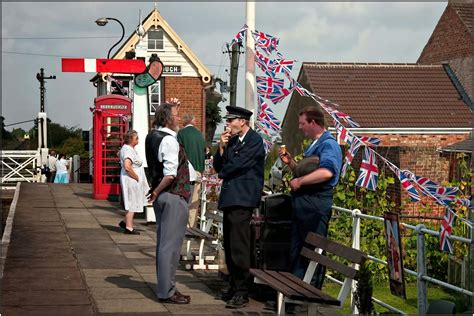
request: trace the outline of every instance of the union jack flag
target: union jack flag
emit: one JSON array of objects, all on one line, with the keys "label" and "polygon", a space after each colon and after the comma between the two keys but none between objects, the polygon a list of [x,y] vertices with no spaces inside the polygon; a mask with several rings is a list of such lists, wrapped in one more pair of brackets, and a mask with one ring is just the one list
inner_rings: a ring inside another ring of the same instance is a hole
[{"label": "union jack flag", "polygon": [[338,137],[341,140],[347,143],[349,139],[349,136],[350,132],[341,124],[338,121],[334,120],[334,123],[337,131]]},{"label": "union jack flag", "polygon": [[279,39],[275,37],[256,30],[255,31],[251,33],[253,34],[255,41],[255,46],[258,47],[262,48],[267,54],[269,54],[276,49],[279,43]]},{"label": "union jack flag", "polygon": [[380,143],[380,139],[378,138],[364,136],[358,137],[360,138],[358,139],[363,143],[369,146],[370,147],[375,147],[379,145]]},{"label": "union jack flag", "polygon": [[362,162],[360,166],[360,171],[358,179],[356,181],[356,185],[375,191],[376,191],[377,187],[378,173],[378,168],[374,152],[369,148],[365,146]]},{"label": "union jack flag", "polygon": [[231,46],[237,43],[241,43],[243,40],[247,31],[248,27],[245,23],[244,25],[241,29],[234,37],[229,45],[230,46]]},{"label": "union jack flag", "polygon": [[274,72],[277,73],[284,73],[288,76],[290,76],[292,70],[294,65],[295,60],[285,59],[278,51],[277,54],[278,58],[274,60]]},{"label": "union jack flag", "polygon": [[450,241],[449,238],[452,232],[452,227],[454,223],[454,216],[453,211],[448,208],[447,207],[446,212],[446,213],[441,222],[440,233],[440,249],[444,252],[448,252],[452,254],[453,253],[453,249]]},{"label": "union jack flag", "polygon": [[360,125],[356,122],[348,115],[342,112],[335,110],[334,110],[330,113],[333,118],[337,120],[338,118],[343,120],[345,122],[351,127],[360,127]]},{"label": "union jack flag", "polygon": [[302,96],[310,97],[315,95],[314,94],[310,92],[299,84],[296,80],[289,76],[290,84],[288,89],[291,91],[295,90]]},{"label": "union jack flag", "polygon": [[272,93],[266,95],[266,98],[270,99],[274,104],[277,104],[287,97],[291,92],[291,91],[285,88],[284,88],[279,91],[276,91]]},{"label": "union jack flag", "polygon": [[260,76],[256,76],[257,88],[257,92],[261,94],[267,95],[272,93],[276,93],[280,92],[283,88],[284,84],[284,79],[280,79],[276,78]]},{"label": "union jack flag", "polygon": [[264,144],[264,148],[266,155],[270,152],[273,146],[273,143],[265,139],[262,139]]},{"label": "union jack flag", "polygon": [[270,107],[260,95],[258,95],[258,109],[257,114],[256,121],[258,121],[263,128],[269,129],[276,132],[279,132],[280,128],[281,122],[280,120],[276,118],[271,108]]},{"label": "union jack flag", "polygon": [[274,65],[274,61],[271,59],[265,56],[257,50],[256,49],[255,56],[255,61],[256,63],[262,71],[270,77],[275,77],[275,73],[273,69]]},{"label": "union jack flag", "polygon": [[345,162],[342,168],[341,173],[341,177],[344,177],[346,173],[348,167],[352,162],[353,159],[361,145],[361,144],[355,137],[352,142],[351,141],[350,146],[346,153],[345,160]]},{"label": "union jack flag", "polygon": [[269,132],[266,128],[262,123],[258,121],[258,118],[255,122],[255,126],[256,130],[263,132],[265,135],[270,136],[271,136]]},{"label": "union jack flag", "polygon": [[384,161],[388,166],[395,174],[399,180],[402,186],[410,197],[412,202],[417,202],[421,200],[420,196],[418,192],[411,182],[405,175],[403,172],[400,172],[400,169],[392,163],[386,159],[382,157]]}]

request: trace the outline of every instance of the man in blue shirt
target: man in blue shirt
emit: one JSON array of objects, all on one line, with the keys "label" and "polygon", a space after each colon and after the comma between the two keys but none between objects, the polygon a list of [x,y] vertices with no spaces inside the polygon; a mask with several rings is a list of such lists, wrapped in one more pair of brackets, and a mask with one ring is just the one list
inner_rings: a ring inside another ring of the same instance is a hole
[{"label": "man in blue shirt", "polygon": [[[342,162],[342,152],[339,145],[326,129],[324,113],[320,107],[311,106],[299,111],[299,129],[313,141],[304,152],[304,157],[319,156],[319,167],[306,174],[292,179],[290,183],[292,199],[293,216],[292,221],[292,234],[290,256],[292,273],[302,279],[309,263],[307,259],[300,255],[304,240],[309,231],[327,237],[329,223],[332,213],[333,189],[339,178]],[[290,154],[285,150],[280,149],[279,154],[281,160],[291,168],[292,172],[296,170],[297,164]],[[318,288],[322,287],[325,272],[322,264],[318,266],[311,284]]]}]

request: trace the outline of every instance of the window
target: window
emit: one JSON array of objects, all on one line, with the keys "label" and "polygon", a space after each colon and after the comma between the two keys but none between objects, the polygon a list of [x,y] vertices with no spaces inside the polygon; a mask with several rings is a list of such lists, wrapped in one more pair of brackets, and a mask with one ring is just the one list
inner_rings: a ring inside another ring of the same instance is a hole
[{"label": "window", "polygon": [[162,82],[158,81],[147,88],[150,90],[148,92],[149,98],[148,102],[149,106],[149,115],[154,115],[156,110],[161,103],[161,83]]},{"label": "window", "polygon": [[164,48],[163,34],[163,30],[161,29],[150,29],[148,32],[148,49],[153,50],[163,50]]}]

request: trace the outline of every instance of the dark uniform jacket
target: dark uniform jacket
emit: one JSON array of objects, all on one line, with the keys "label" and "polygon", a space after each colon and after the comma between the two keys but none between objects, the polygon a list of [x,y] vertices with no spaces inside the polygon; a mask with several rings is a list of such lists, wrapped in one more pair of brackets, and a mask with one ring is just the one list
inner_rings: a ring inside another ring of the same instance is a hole
[{"label": "dark uniform jacket", "polygon": [[237,135],[232,137],[229,141],[222,156],[217,151],[213,161],[213,167],[218,173],[219,178],[223,179],[218,205],[219,210],[231,206],[254,207],[258,207],[261,198],[264,180],[264,167],[265,153],[262,138],[254,130],[249,129],[241,143]]}]

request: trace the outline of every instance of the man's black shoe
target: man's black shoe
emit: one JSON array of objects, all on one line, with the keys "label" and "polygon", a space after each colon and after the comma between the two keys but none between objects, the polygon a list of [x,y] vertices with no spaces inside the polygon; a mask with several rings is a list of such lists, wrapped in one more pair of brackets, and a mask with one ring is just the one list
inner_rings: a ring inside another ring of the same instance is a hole
[{"label": "man's black shoe", "polygon": [[248,305],[249,301],[248,296],[234,295],[234,297],[226,303],[226,308],[234,308],[232,309],[242,308]]},{"label": "man's black shoe", "polygon": [[233,288],[229,288],[225,290],[224,290],[220,293],[215,296],[215,299],[218,299],[223,301],[226,302],[232,299],[235,293],[235,291]]},{"label": "man's black shoe", "polygon": [[162,303],[171,304],[188,304],[190,303],[190,299],[185,298],[184,296],[180,295],[176,292],[172,296],[166,299],[160,299],[158,300]]}]

